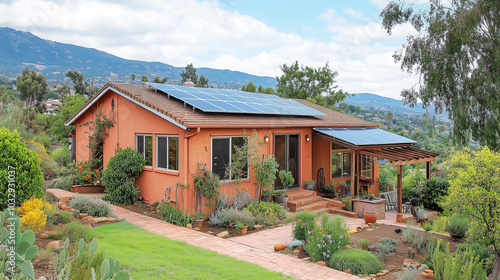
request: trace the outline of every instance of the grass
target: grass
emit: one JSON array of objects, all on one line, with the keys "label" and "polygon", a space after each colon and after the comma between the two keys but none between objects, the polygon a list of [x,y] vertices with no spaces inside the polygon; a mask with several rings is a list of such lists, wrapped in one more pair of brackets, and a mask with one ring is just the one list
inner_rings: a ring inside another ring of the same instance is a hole
[{"label": "grass", "polygon": [[175,241],[149,232],[128,222],[124,221],[94,228],[93,232],[99,241],[98,249],[105,251],[106,255],[118,260],[129,272],[132,279],[150,280],[163,279],[296,279],[276,272],[272,272],[258,265],[246,262],[205,249],[199,248],[180,241]]}]

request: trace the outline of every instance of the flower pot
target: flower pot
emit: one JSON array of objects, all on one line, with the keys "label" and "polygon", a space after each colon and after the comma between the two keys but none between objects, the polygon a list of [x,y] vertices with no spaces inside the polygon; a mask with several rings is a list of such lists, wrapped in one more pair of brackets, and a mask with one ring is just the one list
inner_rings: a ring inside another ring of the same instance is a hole
[{"label": "flower pot", "polygon": [[247,226],[244,226],[240,228],[240,234],[238,235],[246,235],[248,228]]},{"label": "flower pot", "polygon": [[198,219],[194,221],[195,225],[195,227],[201,228],[202,226],[203,221],[202,219]]},{"label": "flower pot", "polygon": [[305,189],[308,190],[312,190],[310,191],[314,190],[314,188],[315,182],[306,182],[305,185]]},{"label": "flower pot", "polygon": [[368,250],[368,246],[362,246],[362,248],[361,246],[362,250]]},{"label": "flower pot", "polygon": [[273,194],[273,201],[277,203],[282,205],[285,209],[287,209],[288,197],[288,195],[284,196],[285,197],[279,196],[274,196]]},{"label": "flower pot", "polygon": [[375,213],[370,213],[366,212],[365,211],[364,216],[365,223],[369,224],[370,223],[376,223],[378,215]]},{"label": "flower pot", "polygon": [[72,190],[73,192],[84,193],[104,193],[105,189],[105,187],[101,185],[88,184],[86,185],[76,185],[72,186]]},{"label": "flower pot", "polygon": [[269,197],[261,197],[260,200],[265,202],[269,202]]},{"label": "flower pot", "polygon": [[391,191],[395,190],[395,184],[390,184],[388,185],[389,191]]},{"label": "flower pot", "polygon": [[153,204],[154,205],[150,205],[150,209],[153,211],[156,211],[157,207],[157,205]]}]

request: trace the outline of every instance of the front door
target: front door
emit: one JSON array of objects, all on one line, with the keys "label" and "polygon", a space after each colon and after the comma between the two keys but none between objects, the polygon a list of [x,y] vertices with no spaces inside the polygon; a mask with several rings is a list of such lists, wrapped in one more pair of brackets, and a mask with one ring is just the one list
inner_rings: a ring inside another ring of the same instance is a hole
[{"label": "front door", "polygon": [[[299,181],[299,135],[293,134],[281,134],[279,135],[275,135],[274,148],[274,154],[279,165],[278,172],[282,170],[289,171],[291,172],[295,180],[295,184],[290,188],[297,188],[300,186]],[[275,184],[275,189],[284,189],[279,178],[277,174],[277,178]]]}]

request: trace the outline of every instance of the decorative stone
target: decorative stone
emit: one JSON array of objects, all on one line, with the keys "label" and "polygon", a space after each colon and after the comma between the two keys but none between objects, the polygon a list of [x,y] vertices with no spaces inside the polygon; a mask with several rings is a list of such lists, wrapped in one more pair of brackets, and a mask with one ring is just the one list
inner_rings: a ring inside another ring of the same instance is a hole
[{"label": "decorative stone", "polygon": [[282,244],[278,244],[274,245],[274,250],[277,251],[285,250],[287,247],[286,245]]},{"label": "decorative stone", "polygon": [[207,234],[214,235],[214,232],[212,231],[208,231]]},{"label": "decorative stone", "polygon": [[106,221],[111,222],[115,222],[118,220],[116,218],[110,217],[106,219],[108,220]]},{"label": "decorative stone", "polygon": [[357,233],[357,230],[356,229],[352,229],[347,233],[349,234],[353,234]]},{"label": "decorative stone", "polygon": [[309,261],[312,259],[310,257],[306,257],[302,259],[305,261]]},{"label": "decorative stone", "polygon": [[343,272],[350,274],[351,274],[351,273],[350,269],[348,269]]},{"label": "decorative stone", "polygon": [[365,227],[359,226],[357,228],[358,231],[362,231],[364,228]]},{"label": "decorative stone", "polygon": [[80,218],[83,218],[89,216],[87,213],[81,213],[79,214]]},{"label": "decorative stone", "polygon": [[287,247],[291,249],[296,248],[294,247],[302,246],[303,244],[303,242],[299,240],[294,240],[296,241],[292,241]]},{"label": "decorative stone", "polygon": [[72,198],[73,197],[63,197],[59,199],[59,202],[62,202],[64,204],[68,203]]},{"label": "decorative stone", "polygon": [[390,271],[388,270],[381,270],[380,272],[384,273],[384,275],[388,274]]},{"label": "decorative stone", "polygon": [[60,245],[60,241],[58,240],[54,241],[53,241],[49,243],[46,245],[46,249],[48,249],[49,247],[56,248],[54,247],[59,247]]},{"label": "decorative stone", "polygon": [[254,229],[259,230],[263,228],[265,226],[261,225],[254,225]]},{"label": "decorative stone", "polygon": [[376,274],[376,277],[380,277],[386,275],[384,273],[380,272]]},{"label": "decorative stone", "polygon": [[229,235],[229,232],[228,231],[224,231],[222,232],[216,235],[218,236],[216,237],[223,238]]},{"label": "decorative stone", "polygon": [[49,231],[45,231],[46,234],[57,234],[57,231],[56,230],[53,230]]},{"label": "decorative stone", "polygon": [[433,278],[433,274],[434,274],[433,270],[425,269],[422,273],[421,275],[425,278],[433,279],[431,278]]},{"label": "decorative stone", "polygon": [[109,219],[106,217],[96,217],[98,218],[94,218],[91,220],[95,223],[98,223],[105,222]]},{"label": "decorative stone", "polygon": [[326,262],[322,261],[317,261],[316,263],[317,265],[326,266]]},{"label": "decorative stone", "polygon": [[72,211],[73,209],[70,207],[64,204],[60,207],[62,210],[68,211]]},{"label": "decorative stone", "polygon": [[299,255],[301,252],[298,250],[294,250],[293,253],[295,255]]},{"label": "decorative stone", "polygon": [[194,227],[193,230],[198,231],[200,231],[200,228],[196,227]]},{"label": "decorative stone", "polygon": [[65,226],[61,223],[58,223],[57,226],[61,227]]},{"label": "decorative stone", "polygon": [[84,220],[93,220],[93,217],[91,216],[87,216],[82,219]]},{"label": "decorative stone", "polygon": [[349,245],[345,245],[344,249],[345,248],[346,249],[350,249],[353,248]]},{"label": "decorative stone", "polygon": [[48,238],[48,234],[46,233],[40,233],[39,237],[42,239],[47,239]]},{"label": "decorative stone", "polygon": [[192,224],[188,223],[186,226],[186,228],[191,229],[193,228]]},{"label": "decorative stone", "polygon": [[404,268],[405,267],[411,264],[418,268],[420,265],[420,263],[416,261],[409,259],[405,259],[403,263]]},{"label": "decorative stone", "polygon": [[372,227],[368,228],[367,227],[366,231],[369,232],[374,230],[374,228],[370,228]]}]

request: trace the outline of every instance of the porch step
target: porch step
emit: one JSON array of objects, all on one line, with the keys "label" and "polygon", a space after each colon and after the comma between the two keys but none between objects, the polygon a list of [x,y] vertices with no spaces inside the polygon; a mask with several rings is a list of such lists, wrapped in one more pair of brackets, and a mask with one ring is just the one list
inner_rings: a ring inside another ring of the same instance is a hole
[{"label": "porch step", "polygon": [[330,213],[339,214],[343,216],[354,218],[359,218],[358,215],[358,213],[341,209],[342,208],[334,207],[332,208],[330,208]]},{"label": "porch step", "polygon": [[314,211],[323,208],[328,208],[332,205],[327,201],[322,200],[315,202],[306,205],[300,206],[295,209],[296,212],[301,211]]},{"label": "porch step", "polygon": [[297,200],[298,199],[307,197],[316,196],[316,192],[302,189],[296,189],[292,190],[288,190],[286,194],[288,195],[289,199],[289,201]]},{"label": "porch step", "polygon": [[293,212],[297,211],[297,209],[303,206],[315,203],[316,202],[324,200],[321,197],[317,196],[307,196],[298,199],[290,200],[289,198],[288,204],[288,208]]}]

